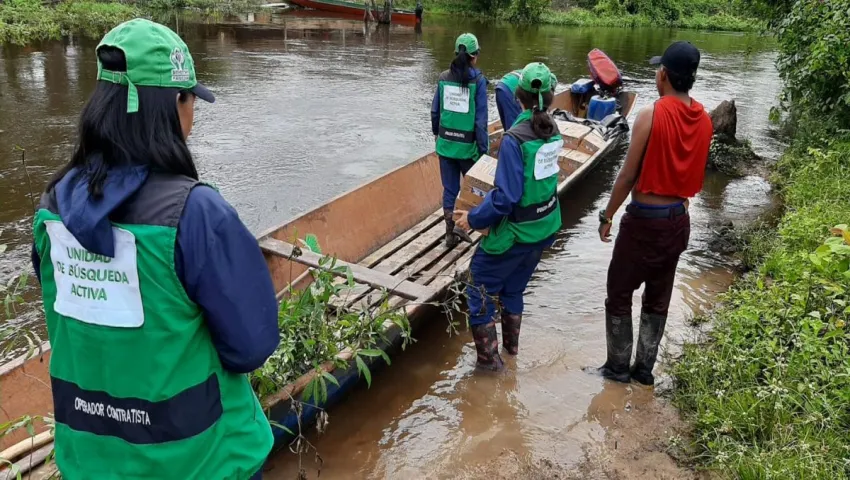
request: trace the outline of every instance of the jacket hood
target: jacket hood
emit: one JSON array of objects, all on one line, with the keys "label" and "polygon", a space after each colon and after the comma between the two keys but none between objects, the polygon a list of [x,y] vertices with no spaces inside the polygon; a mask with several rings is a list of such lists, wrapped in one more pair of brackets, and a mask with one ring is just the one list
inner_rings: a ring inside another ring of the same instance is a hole
[{"label": "jacket hood", "polygon": [[88,170],[78,167],[71,170],[57,183],[55,190],[58,212],[64,225],[83,247],[90,252],[114,258],[114,238],[110,215],[135,194],[148,178],[148,168],[144,166],[110,168],[105,179],[102,196],[95,198],[88,192]]}]

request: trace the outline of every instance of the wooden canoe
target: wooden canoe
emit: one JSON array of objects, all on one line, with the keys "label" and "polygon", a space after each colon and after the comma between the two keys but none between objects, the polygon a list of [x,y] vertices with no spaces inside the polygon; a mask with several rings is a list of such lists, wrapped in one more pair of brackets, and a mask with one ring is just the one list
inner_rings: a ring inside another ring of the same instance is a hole
[{"label": "wooden canoe", "polygon": [[[324,252],[373,274],[378,279],[394,278],[403,288],[389,301],[404,308],[413,325],[434,314],[436,307],[424,303],[444,295],[456,276],[467,272],[475,246],[465,242],[450,250],[444,246],[441,206],[442,189],[440,181],[438,156],[432,152],[369,182],[258,236],[279,298],[283,297],[291,286],[302,289],[311,279],[307,266],[289,259],[285,246],[298,235],[315,234]],[[44,415],[53,410],[48,371],[51,346],[46,341],[36,354],[18,358],[0,367],[0,423],[25,415]],[[270,419],[296,432],[299,419],[291,411],[289,398],[299,395],[316,373],[310,372],[264,400]],[[624,130],[607,139],[603,147],[559,183],[559,196],[575,185],[627,136]],[[340,386],[328,385],[328,401],[323,407],[330,406],[342,399],[360,379],[356,370],[349,361],[349,368],[335,369],[330,364],[323,367],[338,379]],[[375,300],[376,289],[359,284],[348,296],[347,306],[358,308]],[[556,94],[553,108],[562,109],[579,116],[583,112],[569,91]],[[620,94],[621,115],[626,118],[634,107],[636,95],[630,92]],[[496,121],[489,125],[492,154],[497,150],[503,133],[500,123]],[[389,352],[400,342],[400,332],[394,324],[387,328],[388,344],[380,347]],[[0,450],[24,438],[27,434],[22,431],[0,441]],[[315,417],[316,410],[306,405],[300,420],[304,426]],[[277,442],[285,440],[289,434],[276,427],[274,431]],[[343,360],[351,361],[351,352],[345,351],[338,356]],[[470,232],[476,240],[479,234]]]},{"label": "wooden canoe", "polygon": [[[265,255],[279,297],[284,296],[291,286],[302,289],[311,279],[307,267],[288,258],[281,246],[293,241],[297,235],[314,234],[325,252],[339,259],[384,275],[391,275],[397,284],[408,282],[425,288],[417,290],[411,288],[407,295],[392,295],[389,300],[391,305],[402,307],[413,325],[440,312],[430,302],[444,296],[456,277],[467,273],[476,246],[464,242],[453,249],[447,249],[443,244],[444,227],[441,207],[442,189],[437,155],[433,152],[331,200],[283,225],[264,232],[258,238]],[[293,431],[297,430],[298,420],[291,412],[289,398],[300,393],[316,373],[310,372],[264,401],[270,417]],[[559,196],[575,185],[626,137],[627,129],[610,137],[600,149],[559,183]],[[337,378],[340,386],[328,385],[328,402],[322,407],[327,408],[340,400],[359,380],[359,373],[352,363],[350,351],[343,351],[339,357],[348,362],[349,369],[336,369],[329,364],[323,367]],[[342,295],[348,308],[365,308],[385,299],[382,290],[363,284]],[[584,112],[575,96],[566,91],[557,94],[552,106],[580,117]],[[636,103],[636,93],[624,92],[619,96],[620,114],[626,119]],[[498,120],[489,125],[491,153],[495,155],[504,132]],[[401,342],[400,331],[396,325],[387,325],[388,344],[380,348],[390,351]],[[313,407],[305,406],[300,420],[302,426],[310,422],[317,412]],[[276,428],[275,436],[281,440],[288,435]],[[469,233],[477,242],[478,232]]]},{"label": "wooden canoe", "polygon": [[[305,8],[321,11],[337,13],[355,16],[362,20],[367,8],[365,2],[361,3],[353,1],[339,0],[289,0],[289,3]],[[411,26],[417,22],[415,12],[397,9],[393,9],[391,20],[392,23],[410,24]]]}]

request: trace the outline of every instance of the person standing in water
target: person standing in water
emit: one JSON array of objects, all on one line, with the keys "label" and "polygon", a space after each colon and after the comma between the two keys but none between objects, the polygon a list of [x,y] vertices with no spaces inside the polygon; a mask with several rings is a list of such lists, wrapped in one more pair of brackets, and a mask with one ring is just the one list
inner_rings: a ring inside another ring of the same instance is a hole
[{"label": "person standing in water", "polygon": [[196,80],[195,64],[185,43],[169,28],[140,18],[121,24],[105,35],[97,48],[97,86],[81,112],[78,143],[70,162],[55,174],[41,200],[34,222],[33,264],[41,285],[52,356],[49,367],[55,411],[55,460],[64,479],[258,479],[273,442],[271,428],[245,374],[259,368],[278,346],[277,304],[271,278],[257,242],[228,203],[212,188],[202,184],[186,141],[192,129],[196,97],[212,103],[215,96]]},{"label": "person standing in water", "polygon": [[464,33],[457,38],[455,46],[455,57],[449,69],[441,73],[432,104],[431,113],[432,131],[436,138],[436,152],[440,159],[440,169],[443,192],[442,204],[446,226],[446,245],[450,248],[456,246],[461,238],[471,241],[465,232],[456,227],[452,215],[456,199],[460,191],[461,178],[473,165],[476,160],[489,151],[487,91],[487,78],[475,67],[481,50],[477,39],[472,33]]},{"label": "person standing in water", "polygon": [[[607,276],[606,322],[607,360],[603,366],[594,370],[606,378],[621,382],[635,381],[645,385],[654,385],[653,369],[665,327],[679,257],[688,245],[690,229],[687,201],[702,189],[707,159],[713,132],[712,122],[703,105],[688,95],[695,82],[701,55],[698,49],[688,42],[676,42],[669,46],[662,56],[651,59],[652,64],[660,65],[655,76],[656,86],[661,98],[641,111],[636,119],[626,160],[615,182],[607,207],[599,213],[599,235],[602,242],[609,242],[613,216],[631,192],[631,202],[622,218]],[[632,296],[641,284],[645,284],[635,362],[630,371],[633,342],[632,317]]]},{"label": "person standing in water", "polygon": [[501,318],[504,350],[511,355],[517,355],[524,302],[524,292],[544,250],[554,243],[554,235],[562,225],[557,190],[559,167],[557,158],[564,145],[555,121],[548,112],[554,97],[551,84],[553,77],[545,64],[537,62],[527,65],[521,72],[516,95],[524,109],[502,140],[496,172],[494,189],[487,193],[482,203],[468,212],[458,211],[458,225],[465,229],[491,229],[481,242],[471,261],[472,284],[466,289],[470,315],[469,322],[477,352],[477,368],[498,371],[504,366],[499,351],[495,322],[496,306],[493,299],[497,296],[502,305]]},{"label": "person standing in water", "polygon": [[[497,109],[502,126],[505,131],[509,130],[522,111],[522,107],[515,94],[519,81],[521,70],[515,70],[505,75],[497,84],[495,88],[495,97]],[[557,85],[557,79],[553,73],[551,83],[553,94]]]}]

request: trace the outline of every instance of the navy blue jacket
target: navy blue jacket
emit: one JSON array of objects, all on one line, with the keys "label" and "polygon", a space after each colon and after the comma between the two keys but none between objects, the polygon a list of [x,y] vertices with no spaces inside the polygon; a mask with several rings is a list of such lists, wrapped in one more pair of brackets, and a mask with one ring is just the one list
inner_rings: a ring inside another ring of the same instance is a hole
[{"label": "navy blue jacket", "polygon": [[505,131],[509,130],[513,125],[516,119],[522,113],[522,107],[509,87],[500,81],[495,88],[495,97],[497,109],[502,125]]},{"label": "navy blue jacket", "polygon": [[[214,344],[224,368],[235,373],[247,373],[259,368],[279,345],[278,308],[274,289],[268,269],[255,238],[240,220],[234,208],[214,189],[199,184],[189,193],[178,226],[175,254],[175,270],[190,299],[199,305],[203,312]],[[114,256],[114,245],[109,215],[129,199],[147,180],[147,171],[142,167],[110,169],[102,198],[94,199],[89,196],[84,176],[70,172],[56,186],[56,197],[63,223],[84,248],[94,253]],[[32,261],[39,280],[41,259],[33,246]]]},{"label": "navy blue jacket", "polygon": [[[480,156],[489,151],[489,136],[487,131],[488,117],[487,87],[488,81],[481,72],[481,71],[475,68],[469,68],[469,80],[476,80],[475,113],[475,134]],[[439,88],[437,88],[432,102],[431,113],[432,132],[436,136],[439,134],[441,103]]]}]

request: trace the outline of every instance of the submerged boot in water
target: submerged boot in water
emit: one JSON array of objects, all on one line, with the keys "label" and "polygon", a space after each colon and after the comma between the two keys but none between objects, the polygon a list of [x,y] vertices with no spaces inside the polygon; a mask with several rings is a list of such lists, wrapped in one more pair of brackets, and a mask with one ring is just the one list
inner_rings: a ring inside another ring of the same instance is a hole
[{"label": "submerged boot in water", "polygon": [[479,325],[471,326],[472,333],[477,353],[477,358],[476,367],[479,368],[492,371],[499,371],[503,369],[503,361],[498,351],[499,346],[495,322],[491,321],[490,323]]},{"label": "submerged boot in water", "polygon": [[657,358],[658,350],[660,343],[662,339],[666,323],[666,315],[662,315],[642,313],[639,330],[639,337],[635,357],[635,363],[631,373],[631,378],[635,381],[644,385],[654,385],[654,378],[652,371]]},{"label": "submerged boot in water", "polygon": [[455,233],[455,223],[453,217],[453,211],[448,209],[444,209],[444,218],[446,225],[445,243],[447,248],[451,249],[458,245],[460,239]]},{"label": "submerged boot in water", "polygon": [[597,374],[607,379],[627,384],[630,380],[629,366],[631,358],[633,343],[633,335],[630,317],[619,317],[606,314],[607,359],[603,367],[587,367],[583,370],[589,373]]},{"label": "submerged boot in water", "polygon": [[522,319],[522,314],[510,314],[504,311],[501,316],[502,327],[503,345],[504,349],[511,355],[518,355],[518,343]]}]

